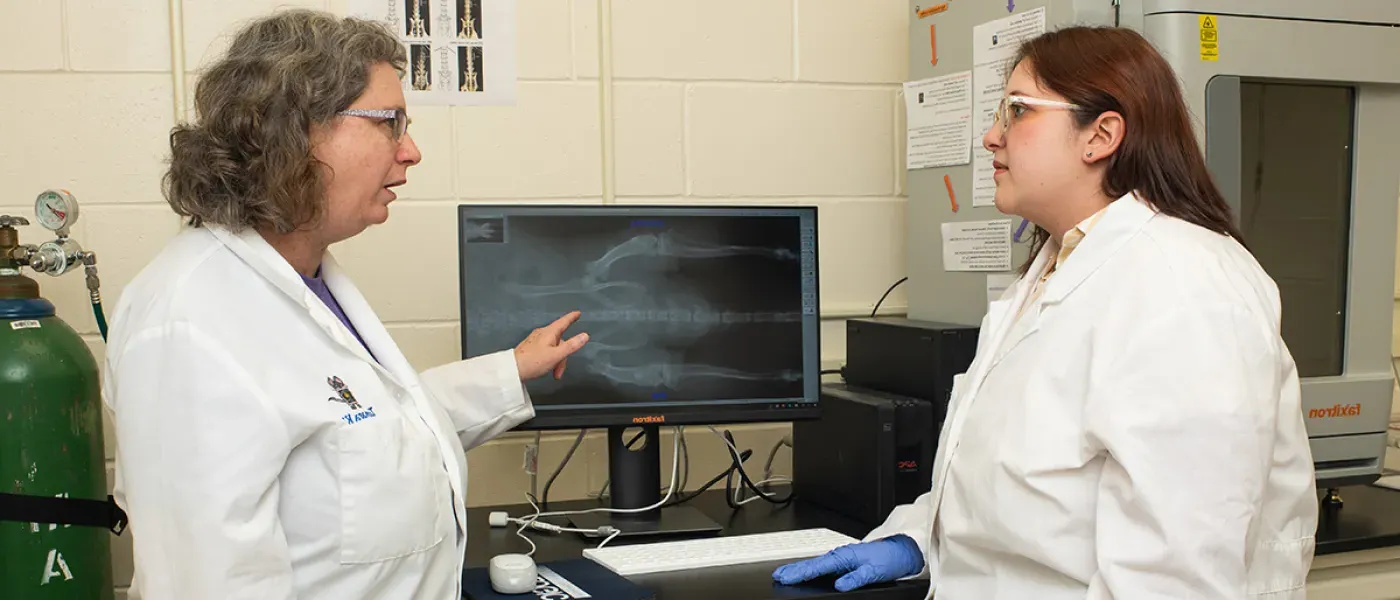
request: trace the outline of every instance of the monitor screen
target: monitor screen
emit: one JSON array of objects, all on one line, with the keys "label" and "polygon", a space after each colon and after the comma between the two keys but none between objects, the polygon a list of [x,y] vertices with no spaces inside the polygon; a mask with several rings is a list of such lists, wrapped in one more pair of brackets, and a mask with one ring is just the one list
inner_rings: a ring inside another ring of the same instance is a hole
[{"label": "monitor screen", "polygon": [[464,205],[459,211],[462,353],[467,358],[514,347],[532,331],[575,309],[583,314],[565,336],[587,331],[591,340],[569,360],[562,381],[548,376],[527,383],[537,416],[524,429],[602,427],[641,423],[676,425],[789,420],[814,416],[818,397],[820,360],[816,220],[815,207],[719,207]]}]

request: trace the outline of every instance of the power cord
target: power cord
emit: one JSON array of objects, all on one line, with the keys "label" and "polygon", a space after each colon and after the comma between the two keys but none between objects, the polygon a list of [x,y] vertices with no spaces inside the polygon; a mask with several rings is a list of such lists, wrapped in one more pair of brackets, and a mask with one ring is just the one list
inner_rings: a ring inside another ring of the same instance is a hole
[{"label": "power cord", "polygon": [[764,480],[768,480],[772,478],[772,465],[780,449],[785,446],[789,448],[793,448],[793,442],[790,434],[784,437],[774,444],[773,448],[771,449],[764,468]]},{"label": "power cord", "polygon": [[584,439],[588,429],[581,429],[576,438],[564,457],[556,468],[547,480],[539,497],[540,503],[546,510],[548,506],[548,497],[549,491],[554,482],[569,462]]},{"label": "power cord", "polygon": [[[525,495],[534,512],[524,517],[510,517],[508,513],[502,511],[490,512],[489,523],[492,527],[519,526],[514,533],[532,548],[525,556],[534,556],[538,546],[524,533],[526,529],[552,534],[576,533],[592,537],[604,537],[598,548],[604,547],[624,531],[612,526],[602,526],[596,529],[566,527],[539,520],[545,517],[592,513],[596,512],[633,513],[680,505],[699,496],[718,483],[721,478],[726,480],[726,502],[733,510],[759,499],[778,505],[790,504],[794,497],[791,491],[785,498],[775,499],[771,493],[760,490],[758,486],[791,481],[788,477],[771,477],[771,465],[782,446],[793,447],[790,435],[775,444],[768,457],[764,479],[757,483],[752,482],[742,467],[753,454],[752,450],[738,451],[731,432],[726,431],[722,434],[711,425],[710,430],[722,439],[730,452],[731,465],[692,493],[687,494],[677,488],[684,438],[683,427],[677,427],[673,450],[673,462],[670,487],[661,501],[651,506],[634,509],[619,509],[603,508],[575,511],[545,512],[530,492]],[[734,488],[733,476],[737,470],[743,486]],[[746,498],[740,497],[745,486],[756,495]],[[562,470],[572,451],[556,471]],[[629,442],[635,443],[637,436]]]},{"label": "power cord", "polygon": [[[676,428],[677,434],[680,438],[681,468],[681,483],[679,488],[682,492],[687,488],[690,471],[690,465],[687,441],[685,437],[684,425]],[[588,494],[588,498],[600,500],[608,496],[610,485],[610,476],[604,482],[599,490]],[[640,439],[644,432],[639,432],[625,443],[626,448],[631,449],[635,443]],[[662,487],[663,493],[666,488]]]},{"label": "power cord", "polygon": [[538,456],[541,446],[542,432],[537,430],[534,434],[533,444],[527,454],[525,467],[527,473],[530,477],[530,498],[538,497]]},{"label": "power cord", "polygon": [[[762,490],[751,480],[742,466],[741,455],[733,441],[732,434],[727,430],[722,434],[712,426],[706,426],[714,433],[722,439],[731,452],[732,468],[726,479],[726,502],[731,509],[739,509],[743,504],[756,499],[762,499],[770,503],[781,506],[791,503],[794,499],[794,493],[791,489],[786,496],[779,499],[773,498],[771,494]],[[746,487],[755,494],[757,498],[740,499],[738,494]],[[737,471],[743,485],[736,489],[733,484],[733,474]],[[780,481],[791,481],[787,478],[778,478],[773,481],[762,481],[763,485]]]},{"label": "power cord", "polygon": [[876,318],[880,306],[893,290],[903,283],[907,281],[908,277],[907,276],[901,278],[889,287],[877,302],[871,312],[870,318]]},{"label": "power cord", "polygon": [[[538,497],[540,503],[547,511],[548,507],[548,494],[554,482],[574,455],[584,439],[589,430],[583,428],[579,433],[564,457],[547,480],[541,493]],[[688,482],[689,468],[688,450],[684,436],[684,428],[680,426],[677,430],[680,437],[680,448],[683,466],[680,489],[684,490]],[[610,479],[605,481],[601,490],[595,494],[589,494],[594,498],[602,498],[606,493],[609,486]],[[644,433],[639,432],[626,442],[626,448],[631,449]]]},{"label": "power cord", "polygon": [[[537,549],[533,541],[522,533],[528,528],[554,534],[569,532],[591,535],[605,535],[609,537],[602,543],[605,544],[621,532],[612,526],[603,526],[596,529],[584,529],[564,527],[545,522],[539,521],[537,517],[523,518],[517,518],[509,517],[507,513],[502,511],[496,511],[489,514],[489,524],[493,527],[502,527],[512,524],[520,525],[515,534],[530,545],[531,549],[525,556],[533,556]],[[532,498],[527,497],[532,507],[539,513],[539,507]]]},{"label": "power cord", "polygon": [[516,535],[528,542],[532,551],[526,556],[532,556],[536,549],[535,543],[523,534],[525,529],[532,528],[552,532],[556,530],[578,532],[586,535],[607,536],[597,547],[601,548],[623,532],[611,526],[605,526],[594,529],[582,529],[566,528],[546,523],[540,523],[539,519],[546,517],[586,514],[600,512],[629,514],[645,512],[663,507],[675,496],[679,482],[680,446],[681,437],[678,432],[674,438],[673,461],[669,488],[665,496],[659,501],[651,506],[629,509],[598,508],[585,510],[548,512],[544,511],[529,493],[524,494],[535,512],[527,517],[514,519],[505,514],[503,519],[497,516],[493,520],[493,526],[504,526],[511,523],[520,523]]},{"label": "power cord", "polygon": [[[727,478],[732,474],[735,467],[732,463],[722,472],[689,494],[680,494],[677,499],[665,505],[665,507],[677,506],[692,500],[707,491],[721,480]],[[752,455],[752,450],[744,450],[741,454],[741,461],[747,461]]]}]

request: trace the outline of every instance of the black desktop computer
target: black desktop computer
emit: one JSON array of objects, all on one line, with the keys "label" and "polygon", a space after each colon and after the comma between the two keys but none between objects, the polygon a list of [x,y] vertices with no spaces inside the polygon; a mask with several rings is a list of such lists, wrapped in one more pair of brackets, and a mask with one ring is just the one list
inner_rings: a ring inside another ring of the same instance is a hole
[{"label": "black desktop computer", "polygon": [[932,470],[939,432],[934,404],[924,400],[841,383],[823,384],[821,418],[793,423],[793,491],[806,503],[817,505],[856,520],[871,528],[879,526],[896,506],[911,502],[931,488]]},{"label": "black desktop computer", "polygon": [[894,317],[877,317],[847,320],[846,364],[842,371],[844,381],[852,385],[928,401],[934,403],[936,423],[941,424],[950,395],[954,375],[966,372],[975,357],[980,327],[976,326]]},{"label": "black desktop computer", "polygon": [[979,327],[899,318],[848,319],[847,324],[847,360],[842,372],[844,383],[823,386],[821,419],[793,423],[793,490],[804,502],[822,506],[873,527],[881,524],[895,506],[910,502],[931,488],[932,463],[949,400],[953,375],[966,371],[975,355]]},{"label": "black desktop computer", "polygon": [[[638,509],[658,504],[662,497],[659,426],[799,421],[820,416],[820,320],[817,257],[817,213],[815,207],[702,207],[589,205],[462,205],[459,214],[462,354],[467,358],[512,348],[532,331],[575,309],[583,313],[571,332],[588,332],[591,340],[570,359],[563,379],[541,378],[526,384],[537,415],[519,430],[606,428],[608,432],[611,503],[613,509]],[[572,518],[580,529],[611,525],[629,535],[714,532],[721,526],[692,508],[678,506],[626,514],[590,513]],[[647,439],[639,452],[629,449],[622,432],[640,426]]]}]

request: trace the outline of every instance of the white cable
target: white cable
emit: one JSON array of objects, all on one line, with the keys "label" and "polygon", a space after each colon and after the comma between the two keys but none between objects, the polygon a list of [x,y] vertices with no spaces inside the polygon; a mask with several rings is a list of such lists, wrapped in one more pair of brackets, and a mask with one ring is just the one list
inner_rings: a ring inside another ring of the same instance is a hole
[{"label": "white cable", "polygon": [[770,451],[765,465],[763,478],[766,479],[773,477],[772,470],[772,466],[779,451],[783,446],[792,447],[791,435],[789,434],[778,441]]},{"label": "white cable", "polygon": [[[521,524],[520,528],[516,530],[516,535],[527,542],[532,549],[525,555],[532,557],[537,550],[535,543],[523,534],[525,528],[531,528],[546,531],[553,533],[572,532],[585,534],[608,535],[602,544],[605,544],[623,532],[611,526],[603,526],[595,530],[591,530],[563,527],[552,524],[536,521],[537,517],[527,518],[511,518],[507,517],[507,521]],[[527,500],[537,512],[541,509],[533,499],[527,496]],[[494,520],[505,513],[492,513],[490,517]]]},{"label": "white cable", "polygon": [[512,522],[524,522],[516,534],[530,543],[532,550],[527,556],[533,555],[535,548],[534,543],[522,534],[525,528],[530,527],[552,531],[556,528],[560,531],[572,531],[586,534],[609,535],[599,547],[601,547],[623,532],[607,525],[596,530],[582,530],[566,528],[538,522],[540,518],[547,517],[586,514],[599,512],[616,513],[635,513],[646,512],[661,507],[674,496],[678,480],[680,460],[680,435],[674,436],[673,463],[669,488],[665,497],[653,505],[641,508],[627,509],[600,508],[576,511],[541,512],[540,507],[527,494],[527,499],[535,512],[528,516],[520,518],[507,518]]},{"label": "white cable", "polygon": [[[526,537],[522,532],[533,524],[534,520],[533,519],[529,521],[521,520],[520,528],[517,530],[516,535],[527,542],[530,545],[531,549],[526,555],[527,556],[532,557],[537,550],[537,548],[533,541]],[[538,513],[538,506],[536,506],[532,497],[527,496],[527,499],[536,510]]]},{"label": "white cable", "polygon": [[[711,425],[707,426],[710,431],[720,438],[729,449],[736,464],[742,464],[742,459],[741,454],[733,444]],[[742,483],[742,475],[740,485],[735,486],[734,493],[734,500],[737,505],[742,505],[757,499],[770,498],[774,495],[765,493],[740,501],[740,494],[745,487]],[[765,483],[775,483],[781,481],[791,482],[790,478],[780,477],[766,479],[753,485],[755,488]]]},{"label": "white cable", "polygon": [[[757,500],[762,500],[763,496],[756,495],[745,499],[740,500],[740,494],[742,486],[735,488],[735,504],[741,506]],[[766,479],[755,483],[755,487],[761,486],[774,483],[791,483],[791,478],[779,476]]]},{"label": "white cable", "polygon": [[[690,472],[690,462],[687,443],[684,432],[684,426],[679,426],[675,428],[676,434],[680,439],[680,453],[682,457],[681,480],[679,491],[684,492],[687,488],[688,480]],[[604,480],[604,482],[599,490],[595,491],[590,491],[586,496],[591,499],[600,500],[609,495],[610,478]],[[661,487],[659,493],[665,493],[666,487]]]},{"label": "white cable", "polygon": [[565,527],[542,521],[530,521],[529,519],[508,517],[505,512],[491,512],[490,517],[490,522],[493,527],[503,527],[511,524],[524,525],[530,529],[555,534],[563,533],[600,534],[599,530],[591,529],[584,529]]},{"label": "white cable", "polygon": [[560,511],[540,513],[538,506],[531,506],[538,511],[529,518],[537,519],[543,517],[585,514],[598,512],[619,513],[635,513],[646,512],[663,506],[674,494],[676,485],[678,481],[679,457],[679,437],[674,437],[673,466],[671,477],[671,484],[665,497],[660,501],[650,506],[638,508],[627,509],[600,508],[577,511]]},{"label": "white cable", "polygon": [[603,548],[609,542],[622,533],[620,530],[614,530],[614,532],[602,542],[598,546],[599,549]]},{"label": "white cable", "polygon": [[676,435],[680,440],[680,464],[682,464],[682,470],[680,470],[680,492],[685,495],[686,485],[690,483],[690,448],[686,444],[686,430],[685,425],[680,425],[680,427],[676,427]]}]

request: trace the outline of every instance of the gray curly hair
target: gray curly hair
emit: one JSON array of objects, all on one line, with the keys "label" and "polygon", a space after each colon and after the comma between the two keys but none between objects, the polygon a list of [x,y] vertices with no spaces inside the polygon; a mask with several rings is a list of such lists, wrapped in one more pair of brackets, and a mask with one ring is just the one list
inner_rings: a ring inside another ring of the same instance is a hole
[{"label": "gray curly hair", "polygon": [[171,157],[161,185],[167,201],[191,225],[215,224],[237,231],[249,228],[288,233],[320,219],[325,204],[322,164],[312,156],[312,127],[329,121],[364,93],[372,64],[389,63],[402,77],[406,63],[406,50],[383,24],[303,9],[282,11],[247,24],[234,38],[225,56],[202,73],[195,92],[196,123],[179,124],[170,133]]}]

